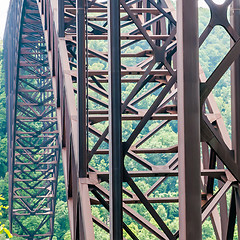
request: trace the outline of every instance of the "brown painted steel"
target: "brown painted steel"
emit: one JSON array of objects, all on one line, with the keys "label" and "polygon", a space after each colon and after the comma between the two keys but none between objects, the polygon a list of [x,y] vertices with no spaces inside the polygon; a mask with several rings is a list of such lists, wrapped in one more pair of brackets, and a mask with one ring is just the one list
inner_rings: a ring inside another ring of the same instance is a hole
[{"label": "brown painted steel", "polygon": [[[9,41],[12,45],[13,49],[19,49],[12,61],[17,66],[13,71],[13,75],[8,78],[8,84],[13,86],[13,95],[11,101],[8,90],[7,94],[12,104],[8,105],[8,111],[12,112],[12,116],[8,118],[8,123],[12,129],[9,129],[8,136],[12,146],[8,150],[9,162],[10,202],[10,228],[12,231],[12,224],[18,226],[21,231],[15,234],[28,239],[35,239],[52,238],[54,226],[54,219],[58,173],[59,155],[59,148],[56,111],[46,46],[42,39],[44,38],[41,20],[38,10],[37,2],[28,0],[30,1],[18,1],[19,7],[15,13],[10,11],[11,14],[16,14],[21,25],[15,29],[11,29],[15,23],[10,20],[13,16],[9,14],[9,21],[6,25],[12,30],[5,37],[5,41]],[[34,228],[29,226],[29,222],[33,221],[33,216],[37,216],[34,221]],[[11,70],[10,64],[8,64],[7,73]],[[16,31],[16,39],[12,35]],[[22,50],[27,48],[27,53]]]},{"label": "brown painted steel", "polygon": [[200,197],[201,193],[200,186],[200,114],[199,73],[198,30],[198,1],[191,1],[181,0],[177,2],[178,16],[178,50],[177,67],[178,73],[177,77],[178,81],[178,116],[179,168],[179,240],[202,239],[201,218],[201,201]]},{"label": "brown painted steel", "polygon": [[[201,225],[210,216],[216,239],[233,239],[236,216],[240,223],[239,164],[239,97],[238,90],[240,42],[239,37],[239,0],[226,0],[224,4],[218,5],[211,0],[205,0],[211,10],[211,19],[198,40],[197,13],[197,1],[178,0],[178,6],[176,11],[170,0],[149,0],[117,1],[111,0],[110,5],[103,1],[65,0],[11,0],[4,41],[7,103],[8,112],[9,209],[10,225],[14,224],[25,232],[22,236],[27,239],[52,239],[53,233],[59,154],[61,149],[67,196],[70,227],[72,239],[94,240],[96,231],[100,228],[110,234],[112,239],[141,239],[122,216],[126,215],[139,229],[143,229],[154,239],[201,239]],[[231,48],[225,57],[208,79],[198,64],[198,47],[203,44],[215,26],[222,26],[232,40]],[[212,93],[214,87],[233,63],[232,74],[232,142]],[[174,232],[159,211],[162,204],[179,208],[180,228]],[[29,215],[43,217],[36,231],[30,231],[20,219]],[[105,212],[102,220],[93,214],[98,206]],[[138,204],[147,212],[148,217],[134,209],[134,204]],[[227,12],[232,1],[232,26],[228,21]],[[38,208],[30,205],[43,200],[44,204]],[[175,137],[167,142],[163,132]],[[179,180],[179,192],[176,197],[174,188]],[[231,200],[225,198],[230,188],[232,192]],[[44,226],[50,230],[46,233],[40,230]],[[146,183],[144,190],[140,183],[144,179]],[[35,160],[36,155],[41,155],[43,159]],[[178,34],[175,26],[178,19]]]}]

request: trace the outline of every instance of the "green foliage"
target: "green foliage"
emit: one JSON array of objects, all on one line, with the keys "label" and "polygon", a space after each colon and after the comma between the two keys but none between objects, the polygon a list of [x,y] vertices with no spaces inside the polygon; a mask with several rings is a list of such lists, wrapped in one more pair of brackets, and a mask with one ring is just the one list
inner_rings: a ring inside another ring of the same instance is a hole
[{"label": "green foliage", "polygon": [[[6,235],[10,238],[12,238],[12,235],[8,229],[5,225],[6,224],[2,224],[1,220],[0,223],[0,240],[1,238],[1,234],[3,238],[4,235]],[[7,210],[8,208],[9,207],[1,204],[0,207],[0,216],[1,216],[3,215],[2,210],[3,209]],[[5,200],[2,196],[1,194],[0,196],[0,200],[3,201]]]},{"label": "green foliage", "polygon": [[56,205],[56,209],[55,226],[55,234],[58,240],[59,239],[65,239],[66,236],[65,235],[68,229],[69,229],[68,216],[67,204],[66,201],[64,201],[58,200]]}]

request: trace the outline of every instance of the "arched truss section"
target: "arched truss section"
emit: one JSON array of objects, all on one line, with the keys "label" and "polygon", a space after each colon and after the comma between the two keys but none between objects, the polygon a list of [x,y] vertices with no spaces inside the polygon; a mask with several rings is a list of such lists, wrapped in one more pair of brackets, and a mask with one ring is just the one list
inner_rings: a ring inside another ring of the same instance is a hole
[{"label": "arched truss section", "polygon": [[[43,29],[36,1],[28,0],[23,1],[15,1],[19,3],[19,8],[16,8],[17,3],[11,7],[8,20],[16,15],[21,24],[14,29],[14,22],[8,23],[9,30],[5,38],[5,46],[8,52],[14,50],[15,58],[15,67],[12,66],[14,62],[10,54],[7,58],[9,67],[6,72],[8,79],[8,85],[11,90],[8,94],[8,111],[9,115],[8,124],[8,136],[10,141],[8,150],[9,162],[9,182],[10,224],[14,226],[14,233],[19,236],[29,239],[51,239],[53,235],[54,215],[55,207],[59,157],[59,149],[57,123],[56,108],[53,91],[51,75],[49,67],[48,58]],[[12,38],[15,34],[16,38]]]},{"label": "arched truss section", "polygon": [[[117,45],[111,44],[108,50],[108,38],[112,36],[108,31],[109,20],[112,16],[105,1],[78,1],[78,9],[75,0],[54,1],[50,0],[27,0],[30,6],[34,5],[34,12],[38,12],[37,5],[40,13],[44,34],[41,40],[45,39],[58,113],[59,138],[61,144],[72,239],[94,239],[99,227],[107,233],[117,231],[109,228],[109,202],[122,198],[121,194],[114,198],[110,195],[109,176],[120,172],[120,180],[116,186],[123,190],[122,210],[112,208],[117,219],[124,213],[124,221],[116,227],[124,229],[125,234],[134,239],[141,239],[128,222],[134,222],[139,229],[143,229],[154,239],[178,239],[180,230],[172,229],[158,210],[163,203],[178,208],[179,198],[186,200],[185,207],[199,208],[199,223],[187,220],[195,215],[189,211],[181,212],[180,216],[181,226],[191,226],[201,232],[201,225],[209,216],[217,239],[232,239],[237,215],[239,223],[239,182],[240,178],[239,163],[239,154],[240,128],[238,119],[240,115],[238,95],[239,64],[237,59],[240,53],[238,28],[240,21],[234,11],[239,11],[238,1],[226,0],[223,5],[215,5],[212,0],[205,0],[211,11],[211,21],[199,39],[200,47],[215,26],[219,25],[225,28],[233,42],[228,54],[207,79],[200,67],[200,80],[199,84],[200,94],[198,101],[201,109],[200,122],[197,128],[186,132],[183,142],[195,137],[201,130],[201,141],[197,141],[201,148],[201,169],[196,166],[199,164],[182,165],[182,172],[178,172],[179,162],[179,147],[191,153],[191,147],[173,140],[164,144],[164,137],[161,132],[163,128],[172,135],[177,134],[177,120],[182,124],[189,114],[191,121],[198,123],[199,118],[191,112],[182,114],[180,120],[178,103],[188,96],[189,101],[184,107],[190,106],[191,98],[196,99],[187,88],[179,94],[179,89],[183,90],[182,79],[178,79],[176,70],[185,72],[192,71],[190,62],[184,70],[182,65],[176,62],[176,56],[183,56],[183,51],[187,51],[186,45],[178,45],[177,53],[178,36],[176,34],[176,12],[170,0],[137,0],[130,1],[120,0],[120,22],[118,22],[122,34],[119,38],[122,60],[121,65],[111,65],[117,59],[108,59]],[[232,143],[225,126],[223,119],[211,92],[216,83],[236,60],[232,69],[233,109]],[[177,196],[173,195],[172,190],[180,173],[186,179],[193,180],[199,188],[199,192],[185,190],[191,185],[186,183]],[[109,81],[111,77],[106,63],[113,69],[121,72],[121,81],[114,93],[110,89]],[[116,113],[113,105],[109,106],[109,101],[120,95],[121,99],[119,110],[120,117],[114,122],[108,115]],[[108,134],[109,130],[114,132],[113,125],[121,129],[116,140],[121,151],[112,151],[113,135]],[[119,171],[109,170],[109,161],[114,155],[120,158]],[[227,9],[233,3],[232,25],[228,22]],[[149,179],[145,189],[141,188],[141,178]],[[201,177],[201,191],[196,180],[196,171]],[[142,213],[134,208],[134,204],[141,204]],[[232,191],[231,200],[226,198],[227,191]],[[101,220],[95,214],[101,208]],[[23,62],[26,68],[29,63],[26,58]],[[188,5],[189,14],[193,14],[192,8]],[[184,20],[180,18],[180,25],[184,24]],[[91,69],[86,68],[87,63],[91,65]],[[190,29],[186,30],[187,34],[191,35]],[[76,25],[77,12],[79,21]],[[29,32],[36,32],[30,27]],[[19,68],[24,68],[19,61]],[[199,201],[192,201],[196,196]],[[182,3],[187,1],[177,0]],[[179,9],[184,14],[184,9]],[[193,21],[196,25],[196,17]]]}]

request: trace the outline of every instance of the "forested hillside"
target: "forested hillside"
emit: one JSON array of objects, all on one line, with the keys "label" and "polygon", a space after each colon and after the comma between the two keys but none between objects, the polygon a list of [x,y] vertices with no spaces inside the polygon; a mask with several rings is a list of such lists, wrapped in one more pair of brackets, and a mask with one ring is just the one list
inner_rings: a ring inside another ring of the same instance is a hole
[{"label": "forested hillside", "polygon": [[[222,59],[230,47],[230,42],[228,36],[222,28],[216,27],[212,32],[205,43],[202,46],[200,50],[200,62],[207,77],[210,75],[213,70]],[[5,81],[2,63],[2,50],[1,48],[0,65],[0,195],[3,195],[6,199],[3,204],[7,205],[8,189],[7,158],[6,116],[6,98],[4,86]],[[58,192],[55,223],[55,239],[60,240],[66,240],[70,239],[70,235],[67,210],[63,172],[61,166],[58,187]],[[230,97],[230,73],[229,71],[218,84],[214,90],[214,94],[218,105],[221,111],[230,134],[231,131],[231,121],[230,110],[231,106]],[[163,204],[159,206],[154,205],[158,212],[169,227],[174,233],[178,228],[178,209],[177,204]],[[166,147],[170,143],[172,144],[177,142],[176,123],[169,126],[170,129],[166,128],[161,133],[164,137],[160,139],[155,138],[154,140],[158,145]],[[130,221],[126,215],[125,218],[125,222],[137,235],[140,239],[149,240],[153,240],[152,235],[150,236],[146,231]],[[167,188],[171,188],[171,192],[175,192],[172,196],[177,196],[178,185],[176,180],[175,182],[166,181],[162,187],[154,193],[154,196],[164,196],[163,192],[167,192]],[[207,219],[203,226],[203,239],[210,240],[215,239],[213,230],[209,219]],[[200,15],[199,32],[201,33],[209,20],[209,10],[200,8]],[[105,222],[109,222],[105,216],[103,208],[96,206],[93,209],[93,214],[98,215],[101,220]],[[96,226],[96,240],[102,240],[109,239],[107,234],[102,230]],[[101,63],[92,62],[90,68],[93,69],[105,68],[106,66]],[[0,222],[8,224],[7,215],[7,211],[5,211],[1,217],[0,215]],[[137,183],[143,189],[149,184],[147,181],[142,180]],[[96,49],[107,48],[106,44],[100,44],[96,46],[92,46]],[[132,207],[139,212],[144,212],[145,210],[139,206],[136,205]],[[96,168],[98,161],[106,161],[103,159],[98,159],[91,164]],[[140,43],[137,49],[132,49],[132,51],[141,51],[142,47]],[[127,132],[129,129],[134,127],[130,123],[125,127]],[[152,224],[156,223],[148,216],[146,216]],[[0,236],[0,240],[5,238],[5,236]],[[124,91],[131,91],[127,87]],[[153,164],[156,160],[152,159]]]}]

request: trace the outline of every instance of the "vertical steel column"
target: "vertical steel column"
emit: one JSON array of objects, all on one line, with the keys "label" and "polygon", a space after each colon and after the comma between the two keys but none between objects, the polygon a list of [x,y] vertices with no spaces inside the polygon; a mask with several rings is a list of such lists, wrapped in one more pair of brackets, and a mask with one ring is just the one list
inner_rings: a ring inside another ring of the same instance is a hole
[{"label": "vertical steel column", "polygon": [[194,239],[198,240],[202,239],[201,228],[201,206],[200,173],[200,114],[199,73],[198,34],[198,0],[180,0],[177,5],[178,14],[177,18],[178,26],[177,32],[178,42],[177,72],[178,76],[178,106],[179,158],[179,210],[180,240],[190,240]]},{"label": "vertical steel column", "polygon": [[64,31],[64,0],[58,0],[58,31],[59,37],[63,37],[65,36]]},{"label": "vertical steel column", "polygon": [[[6,81],[7,85],[7,115],[7,132],[8,142],[7,140],[8,148],[8,152],[7,154],[8,158],[8,162],[9,182],[9,229],[11,233],[12,231],[12,224],[13,218],[12,214],[13,204],[13,193],[12,195],[13,189],[13,152],[12,145],[13,147],[12,134],[12,115],[11,117],[12,111],[9,110],[12,109],[12,104],[13,99],[12,90],[12,83],[14,78],[12,77],[14,72],[12,68],[12,64],[11,63],[13,55],[14,49],[13,39],[10,39],[8,35],[7,35],[5,40],[7,43],[8,48],[7,49],[8,53],[7,58],[7,77],[8,81]],[[8,26],[11,33],[13,26],[12,22],[11,21]]]},{"label": "vertical steel column", "polygon": [[110,164],[109,166],[110,176],[110,234],[111,240],[123,240],[122,227],[122,171],[123,162],[122,153],[122,141],[121,118],[121,69],[120,34],[120,0],[109,0],[108,7],[108,21],[109,27],[108,31],[109,47],[109,112],[109,158]]},{"label": "vertical steel column", "polygon": [[77,71],[78,77],[77,84],[78,96],[77,94],[78,100],[77,99],[78,105],[78,138],[79,146],[78,150],[79,166],[79,177],[87,177],[87,159],[86,136],[86,65],[85,42],[86,37],[85,28],[85,0],[77,0],[77,31]]},{"label": "vertical steel column", "polygon": [[[231,70],[231,100],[232,108],[231,112],[232,116],[232,147],[234,151],[235,159],[235,160],[239,167],[240,167],[240,117],[240,58],[237,58],[233,64]],[[233,0],[231,12],[231,22],[235,31],[240,35],[240,4],[239,0]],[[237,215],[238,231],[239,236],[240,234],[240,210],[238,207],[236,209]],[[239,192],[239,187],[238,190],[238,194]]]},{"label": "vertical steel column", "polygon": [[[240,64],[240,58],[238,58],[234,63],[231,69],[231,80],[232,102],[232,138],[233,148],[235,152],[235,159],[240,166],[240,120],[239,122],[240,116]],[[234,0],[232,4],[231,19],[232,24],[235,30],[239,35],[240,33],[240,4],[239,0]]]}]

